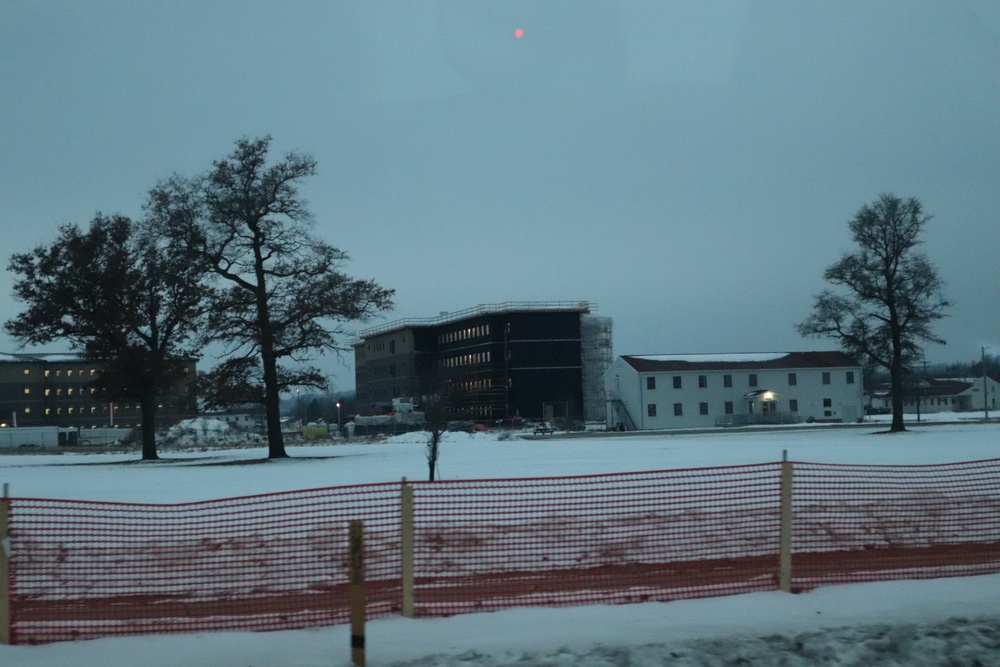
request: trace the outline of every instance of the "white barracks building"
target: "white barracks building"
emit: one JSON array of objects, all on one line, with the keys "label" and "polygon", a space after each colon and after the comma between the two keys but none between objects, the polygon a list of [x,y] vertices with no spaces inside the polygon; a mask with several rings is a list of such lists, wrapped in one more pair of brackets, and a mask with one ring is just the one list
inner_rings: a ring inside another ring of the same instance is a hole
[{"label": "white barracks building", "polygon": [[652,355],[619,356],[604,376],[607,405],[607,428],[621,430],[644,430],[809,422],[857,422],[863,417],[863,396],[860,364],[846,354],[835,351],[741,354]]}]

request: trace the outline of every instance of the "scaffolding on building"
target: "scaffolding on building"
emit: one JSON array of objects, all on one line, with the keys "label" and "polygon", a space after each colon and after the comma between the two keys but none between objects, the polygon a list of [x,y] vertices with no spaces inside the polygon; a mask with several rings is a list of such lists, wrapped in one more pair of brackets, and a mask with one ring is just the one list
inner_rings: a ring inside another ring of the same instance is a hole
[{"label": "scaffolding on building", "polygon": [[580,319],[583,410],[585,421],[606,421],[606,406],[604,386],[604,376],[612,364],[613,359],[612,336],[612,319],[608,317],[588,315],[582,315]]}]

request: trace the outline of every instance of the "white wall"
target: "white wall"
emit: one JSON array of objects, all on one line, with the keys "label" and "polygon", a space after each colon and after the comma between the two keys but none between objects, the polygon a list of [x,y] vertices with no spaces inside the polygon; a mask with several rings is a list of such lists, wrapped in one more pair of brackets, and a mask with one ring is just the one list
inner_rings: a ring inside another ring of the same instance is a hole
[{"label": "white wall", "polygon": [[[792,400],[797,401],[796,413],[804,422],[809,419],[854,422],[863,417],[863,403],[860,367],[846,368],[764,370],[739,370],[638,373],[619,357],[605,377],[609,398],[617,394],[624,403],[639,429],[659,429],[705,427],[715,426],[717,418],[724,416],[726,401],[732,402],[734,415],[748,415],[750,400],[745,394],[755,390],[771,390],[777,394],[777,412],[791,412]],[[726,375],[732,376],[732,387],[726,387],[723,380]],[[649,389],[646,380],[650,377],[655,378],[655,388]],[[750,374],[757,374],[756,386],[750,386]],[[674,388],[674,377],[680,377],[681,389]],[[829,373],[830,384],[823,384],[823,373]],[[699,375],[706,379],[706,387],[699,387]],[[789,384],[789,373],[795,373],[795,385]],[[675,406],[680,403],[682,415],[675,415]],[[655,417],[649,414],[649,405],[655,405]],[[707,404],[707,414],[701,414],[701,404]],[[848,383],[848,373],[853,373],[853,383]],[[617,425],[609,419],[609,429]],[[759,401],[756,412],[760,412]]]},{"label": "white wall", "polygon": [[616,411],[616,401],[621,401],[625,406],[636,427],[643,430],[642,417],[636,406],[640,405],[639,374],[619,356],[604,375],[605,395],[608,407],[607,425],[608,429],[616,429],[622,418]]},{"label": "white wall", "polygon": [[961,394],[964,396],[969,396],[971,400],[969,409],[975,411],[983,411],[985,402],[985,408],[991,411],[995,411],[1000,410],[1000,384],[989,377],[986,378],[985,396],[986,400],[984,402],[984,382],[982,376],[974,381],[972,387]]}]

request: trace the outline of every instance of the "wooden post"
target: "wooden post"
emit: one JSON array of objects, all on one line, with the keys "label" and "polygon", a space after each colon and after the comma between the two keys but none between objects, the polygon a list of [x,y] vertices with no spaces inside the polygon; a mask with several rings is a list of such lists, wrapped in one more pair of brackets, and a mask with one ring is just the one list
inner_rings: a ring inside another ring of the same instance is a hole
[{"label": "wooden post", "polygon": [[784,451],[781,466],[780,499],[780,532],[778,588],[784,592],[791,592],[792,564],[792,523],[793,519],[792,508],[793,464],[787,460],[787,451]]},{"label": "wooden post", "polygon": [[401,587],[402,591],[401,612],[404,617],[411,618],[415,617],[414,600],[414,499],[413,487],[407,483],[404,477],[401,489],[401,516],[400,520],[401,540],[400,552],[401,556]]},{"label": "wooden post", "polygon": [[10,595],[10,574],[11,570],[10,561],[12,547],[9,532],[9,510],[10,502],[7,483],[3,483],[3,494],[0,498],[0,644],[12,644],[12,622],[13,618]]},{"label": "wooden post", "polygon": [[348,600],[350,615],[350,638],[352,663],[359,667],[365,667],[365,613],[364,556],[363,525],[361,521],[350,521],[349,526],[349,552],[350,572],[349,577]]}]

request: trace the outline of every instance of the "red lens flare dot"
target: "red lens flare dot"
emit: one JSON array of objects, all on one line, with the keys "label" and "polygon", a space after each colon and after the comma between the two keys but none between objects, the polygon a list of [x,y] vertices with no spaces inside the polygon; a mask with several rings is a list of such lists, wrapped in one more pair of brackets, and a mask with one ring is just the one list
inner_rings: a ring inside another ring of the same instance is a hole
[{"label": "red lens flare dot", "polygon": [[514,31],[514,35],[516,39],[520,39],[522,38],[524,34],[524,30],[521,28],[516,28]]}]

